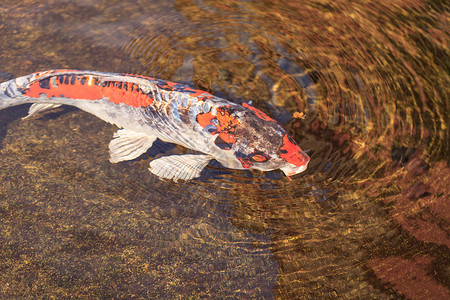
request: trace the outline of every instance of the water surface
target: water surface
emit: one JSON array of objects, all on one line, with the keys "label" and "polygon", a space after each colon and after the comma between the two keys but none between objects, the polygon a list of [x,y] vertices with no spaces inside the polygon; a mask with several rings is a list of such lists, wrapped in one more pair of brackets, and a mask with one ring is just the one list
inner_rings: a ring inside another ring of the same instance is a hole
[{"label": "water surface", "polygon": [[30,297],[131,298],[279,298],[377,298],[450,299],[449,176],[449,6],[440,1],[324,1],[227,1],[179,0],[171,1],[119,0],[3,1],[0,5],[0,77],[4,80],[46,69],[67,68],[141,74],[186,83],[238,103],[249,102],[281,122],[312,159],[308,170],[289,181],[279,171],[269,172],[228,170],[212,163],[200,179],[188,182],[161,181],[145,169],[146,162],[162,154],[187,153],[186,149],[160,143],[136,161],[110,164],[107,146],[116,128],[82,111],[65,106],[24,121],[27,105],[0,111],[0,295],[6,298]]}]

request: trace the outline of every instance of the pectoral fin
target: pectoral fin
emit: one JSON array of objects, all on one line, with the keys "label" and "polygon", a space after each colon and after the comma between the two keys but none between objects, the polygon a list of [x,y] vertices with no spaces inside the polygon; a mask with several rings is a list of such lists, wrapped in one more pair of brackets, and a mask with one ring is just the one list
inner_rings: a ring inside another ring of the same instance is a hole
[{"label": "pectoral fin", "polygon": [[152,161],[149,170],[154,174],[160,177],[174,180],[176,182],[178,179],[189,180],[200,176],[201,172],[213,157],[209,155],[194,155],[187,154],[183,155],[177,155],[165,156]]},{"label": "pectoral fin", "polygon": [[22,118],[22,120],[28,119],[28,118],[37,113],[48,110],[56,108],[62,105],[60,104],[42,103],[35,103],[31,105],[29,109],[28,114],[27,116]]},{"label": "pectoral fin", "polygon": [[154,136],[150,136],[142,133],[123,129],[119,129],[114,135],[114,139],[109,143],[110,155],[110,162],[115,163],[122,161],[135,159],[145,152],[151,147],[153,143],[157,138]]}]

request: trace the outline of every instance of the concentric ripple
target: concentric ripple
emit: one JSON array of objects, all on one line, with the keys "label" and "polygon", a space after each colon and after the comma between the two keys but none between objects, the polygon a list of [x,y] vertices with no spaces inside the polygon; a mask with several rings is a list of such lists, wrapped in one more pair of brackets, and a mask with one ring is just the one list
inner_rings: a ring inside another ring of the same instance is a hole
[{"label": "concentric ripple", "polygon": [[[333,1],[285,1],[253,3],[228,0],[226,4],[210,1],[176,1],[176,7],[189,22],[189,26],[172,22],[165,31],[153,30],[162,25],[157,19],[136,30],[136,37],[125,48],[142,61],[145,74],[176,80],[188,80],[197,86],[237,102],[252,100],[253,104],[284,123],[301,147],[308,150],[311,160],[308,170],[291,183],[279,176],[237,171],[220,175],[217,179],[187,184],[197,186],[195,193],[206,193],[211,200],[231,201],[233,221],[237,226],[263,231],[274,230],[272,252],[283,270],[275,291],[282,298],[305,296],[316,297],[374,295],[377,286],[364,284],[362,278],[374,273],[386,282],[396,284],[400,278],[383,273],[384,260],[369,260],[372,255],[389,256],[387,249],[374,251],[389,239],[391,246],[399,249],[391,255],[414,255],[415,251],[402,246],[405,239],[420,239],[421,233],[432,227],[441,232],[448,219],[442,215],[438,217],[440,224],[424,223],[422,228],[412,232],[402,218],[390,219],[379,205],[389,199],[401,207],[406,191],[413,189],[411,199],[427,197],[428,209],[443,200],[439,195],[448,195],[448,190],[404,179],[396,173],[406,169],[410,175],[417,166],[409,166],[408,150],[414,152],[416,164],[433,168],[433,164],[448,159],[448,65],[443,61],[449,48],[441,36],[448,36],[443,23],[446,15],[440,6],[429,10],[428,5],[414,1],[398,1],[394,3]],[[157,71],[169,61],[159,59],[169,52],[181,63],[167,73]],[[430,173],[424,173],[424,183],[434,179]],[[413,297],[403,286],[397,292]],[[293,118],[296,112],[305,113],[305,118]],[[209,168],[210,176],[222,172]],[[394,223],[400,223],[405,231],[395,228]],[[392,238],[407,233],[412,237]],[[440,254],[432,253],[425,260]]]}]

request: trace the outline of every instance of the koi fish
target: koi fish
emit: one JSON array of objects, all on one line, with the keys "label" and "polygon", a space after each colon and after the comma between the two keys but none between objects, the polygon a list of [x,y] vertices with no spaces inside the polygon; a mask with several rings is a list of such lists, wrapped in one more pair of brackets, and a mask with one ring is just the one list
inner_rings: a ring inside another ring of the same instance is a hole
[{"label": "koi fish", "polygon": [[174,143],[204,153],[165,156],[151,161],[149,171],[162,178],[189,180],[200,176],[201,172],[213,158],[230,169],[257,169],[263,171],[280,169],[288,176],[300,173],[307,168],[309,158],[286,132],[282,125],[261,111],[245,103],[241,106],[203,91],[194,89],[186,85],[138,75],[72,70],[48,70],[9,80],[0,84],[0,109],[32,102],[27,118],[39,112],[65,105],[71,105],[90,113],[109,123],[116,125],[119,129],[109,144],[110,161],[114,163],[134,159],[146,152],[157,138],[165,142]]}]

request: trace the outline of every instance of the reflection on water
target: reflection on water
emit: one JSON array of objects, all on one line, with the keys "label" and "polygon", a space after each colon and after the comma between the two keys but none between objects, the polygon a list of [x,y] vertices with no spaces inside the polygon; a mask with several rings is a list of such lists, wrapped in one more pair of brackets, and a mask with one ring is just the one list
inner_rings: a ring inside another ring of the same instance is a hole
[{"label": "reflection on water", "polygon": [[[308,170],[289,181],[277,172],[230,171],[212,164],[200,180],[177,183],[159,180],[142,168],[141,160],[111,166],[107,156],[107,143],[116,129],[79,110],[59,109],[24,122],[19,119],[27,113],[24,106],[0,112],[0,171],[1,259],[1,293],[7,297],[34,296],[152,297],[173,298],[180,296],[216,298],[383,298],[449,298],[449,184],[448,85],[448,6],[438,1],[276,1],[123,1],[27,1],[20,3],[5,1],[0,8],[2,79],[50,68],[71,68],[137,73],[191,84],[238,103],[251,100],[252,104],[284,123],[292,135],[312,159]],[[149,155],[183,153],[186,149],[163,147],[150,150]],[[293,117],[296,112],[304,112],[305,118]]]}]

